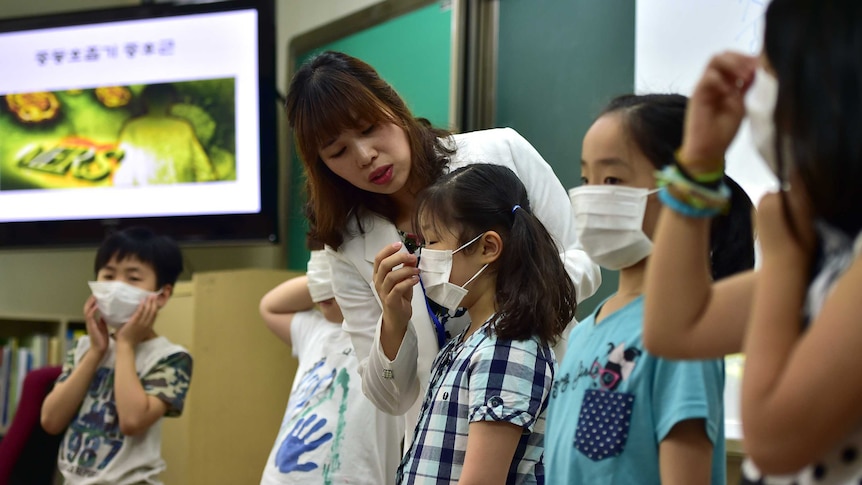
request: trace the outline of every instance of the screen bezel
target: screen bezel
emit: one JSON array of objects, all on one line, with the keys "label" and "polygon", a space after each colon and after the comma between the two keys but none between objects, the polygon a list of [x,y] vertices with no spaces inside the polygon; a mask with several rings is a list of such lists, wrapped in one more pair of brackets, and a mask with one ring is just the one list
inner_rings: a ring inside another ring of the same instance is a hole
[{"label": "screen bezel", "polygon": [[278,167],[275,35],[275,0],[228,0],[210,3],[177,5],[157,3],[128,7],[111,8],[20,18],[0,19],[0,33],[73,26],[94,25],[122,21],[173,17],[196,14],[252,9],[257,10],[258,52],[259,175],[260,211],[255,213],[232,214],[37,221],[0,223],[0,248],[88,246],[99,242],[112,231],[126,227],[145,225],[160,233],[168,234],[183,243],[278,243]]}]

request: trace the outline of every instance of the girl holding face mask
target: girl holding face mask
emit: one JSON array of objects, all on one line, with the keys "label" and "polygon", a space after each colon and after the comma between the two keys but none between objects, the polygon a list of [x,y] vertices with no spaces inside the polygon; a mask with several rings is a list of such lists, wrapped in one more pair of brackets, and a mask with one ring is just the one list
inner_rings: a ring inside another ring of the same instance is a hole
[{"label": "girl holding face mask", "polygon": [[[572,330],[565,358],[554,379],[549,408],[546,446],[549,484],[725,484],[723,397],[724,370],[722,361],[674,362],[654,356],[644,348],[642,334],[644,275],[660,205],[654,194],[658,191],[655,171],[671,164],[682,137],[686,98],[680,95],[628,95],[614,99],[589,129],[583,141],[581,169],[583,185],[569,191],[579,238],[586,252],[602,267],[620,271],[618,290]],[[737,185],[727,178],[734,197],[726,216],[718,218],[712,254],[714,275],[717,279],[752,266],[754,256],[750,201]]]},{"label": "girl holding face mask", "polygon": [[[437,303],[466,308],[471,324],[447,343],[435,359],[417,425],[398,472],[397,483],[495,483],[531,484],[544,483],[543,441],[547,400],[554,374],[555,360],[551,347],[573,317],[576,302],[575,289],[559,256],[555,240],[533,214],[525,187],[509,168],[490,164],[474,164],[449,173],[419,195],[416,226],[424,243],[417,266],[430,298],[441,299]],[[411,305],[405,294],[419,282],[413,267],[402,266],[394,245],[388,255],[382,251],[375,263],[374,281],[382,298],[386,315],[404,326],[411,317]]]},{"label": "girl holding face mask", "polygon": [[704,265],[710,214],[669,184],[668,206],[662,213],[647,282],[645,336],[648,348],[662,354],[682,358],[705,358],[743,351],[746,357],[741,406],[745,449],[750,458],[743,467],[745,483],[858,484],[862,478],[862,374],[853,371],[862,341],[860,288],[862,284],[862,262],[858,256],[862,246],[862,137],[858,136],[862,122],[862,2],[827,0],[775,0],[767,7],[764,50],[759,59],[730,52],[712,58],[691,99],[678,169],[701,192],[709,193],[714,176],[723,172],[723,155],[747,113],[761,152],[782,183],[782,192],[764,196],[758,207],[757,224],[763,262],[759,270],[713,284]]}]

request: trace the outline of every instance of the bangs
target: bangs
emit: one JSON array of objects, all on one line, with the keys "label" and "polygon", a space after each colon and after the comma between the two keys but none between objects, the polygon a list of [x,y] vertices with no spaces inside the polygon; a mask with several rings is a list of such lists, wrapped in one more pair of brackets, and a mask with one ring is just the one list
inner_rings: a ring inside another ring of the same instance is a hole
[{"label": "bangs", "polygon": [[309,164],[318,158],[318,150],[337,138],[344,129],[358,129],[361,122],[374,123],[384,121],[397,122],[381,101],[367,88],[353,79],[343,75],[330,73],[326,76],[317,76],[309,85],[307,91],[297,101],[294,126],[295,132],[303,157]]},{"label": "bangs", "polygon": [[426,240],[425,232],[430,230],[439,237],[443,234],[452,234],[461,242],[463,229],[455,212],[451,197],[447,195],[442,186],[428,188],[420,197],[417,203],[413,226],[417,233],[420,244],[424,244]]},{"label": "bangs", "polygon": [[155,258],[155,248],[150,240],[143,240],[130,237],[118,233],[108,238],[100,247],[97,252],[94,269],[96,274],[103,268],[114,258],[118,263],[131,259],[135,259],[140,263],[151,266],[156,271]]}]

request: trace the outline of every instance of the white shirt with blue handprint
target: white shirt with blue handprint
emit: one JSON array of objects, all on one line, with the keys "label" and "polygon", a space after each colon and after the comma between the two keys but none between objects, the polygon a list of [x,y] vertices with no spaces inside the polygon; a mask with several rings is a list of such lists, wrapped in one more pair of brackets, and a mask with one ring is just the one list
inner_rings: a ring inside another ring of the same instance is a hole
[{"label": "white shirt with blue handprint", "polygon": [[360,377],[357,372],[358,363],[349,338],[338,325],[327,321],[315,310],[296,314],[291,325],[291,336],[294,354],[300,362],[278,435],[268,458],[261,480],[262,485],[308,484],[394,484],[395,472],[401,457],[400,441],[404,433],[402,420],[381,412],[362,394]]}]

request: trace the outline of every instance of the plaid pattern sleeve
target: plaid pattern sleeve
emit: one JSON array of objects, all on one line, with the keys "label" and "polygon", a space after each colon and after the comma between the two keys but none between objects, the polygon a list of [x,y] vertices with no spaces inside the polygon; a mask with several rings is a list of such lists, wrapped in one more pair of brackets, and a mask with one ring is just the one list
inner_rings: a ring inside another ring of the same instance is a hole
[{"label": "plaid pattern sleeve", "polygon": [[170,417],[177,417],[182,414],[185,398],[189,388],[192,371],[192,357],[187,352],[177,352],[162,359],[141,381],[145,392],[149,395],[157,396],[169,406],[165,416]]},{"label": "plaid pattern sleeve", "polygon": [[495,421],[508,422],[525,428],[509,468],[509,484],[544,483],[543,450],[545,410],[549,393],[553,380],[553,357],[549,348],[533,339],[520,341],[498,340],[491,330],[484,326],[459,344],[460,338],[453,339],[442,349],[435,362],[429,387],[422,407],[412,443],[406,454],[398,471],[397,483],[422,483],[445,484],[457,482],[461,474],[466,452],[470,422]]},{"label": "plaid pattern sleeve", "polygon": [[525,341],[496,341],[494,345],[482,345],[472,357],[469,393],[470,412],[469,421],[497,421],[506,422],[523,427],[528,431],[532,431],[537,419],[546,407],[549,391],[553,381],[553,365],[546,358],[541,345],[533,340]]}]

